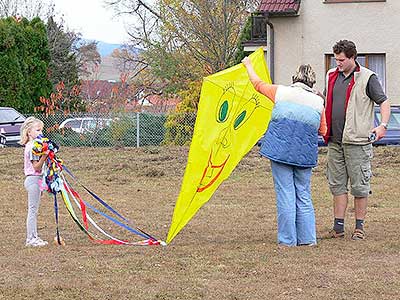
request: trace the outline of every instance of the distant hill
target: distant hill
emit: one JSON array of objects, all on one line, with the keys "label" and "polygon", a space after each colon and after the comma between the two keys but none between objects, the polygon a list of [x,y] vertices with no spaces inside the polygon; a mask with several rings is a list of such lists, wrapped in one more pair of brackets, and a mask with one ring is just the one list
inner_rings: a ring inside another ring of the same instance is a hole
[{"label": "distant hill", "polygon": [[98,41],[97,44],[97,48],[99,52],[102,57],[111,55],[111,54],[114,50],[122,47],[122,44],[113,44],[107,43],[100,41]]},{"label": "distant hill", "polygon": [[[108,43],[101,41],[96,41],[97,43],[97,47],[99,54],[103,57],[111,55],[114,50],[117,49],[122,48],[123,44],[114,44]],[[135,53],[136,54],[140,53],[141,50],[137,48],[133,48]],[[85,40],[84,38],[84,41],[88,42],[92,42],[94,40]],[[132,52],[132,47],[131,50]]]},{"label": "distant hill", "polygon": [[97,43],[97,48],[99,53],[102,57],[111,55],[114,50],[122,47],[124,45],[120,44],[114,44],[108,43],[101,41],[85,39],[82,39],[80,43],[78,45],[86,43],[90,43],[94,41]]},{"label": "distant hill", "polygon": [[[121,73],[118,69],[118,60],[111,56],[113,51],[122,47],[122,44],[114,44],[108,43],[101,41],[97,41],[97,49],[101,57],[102,63],[101,61],[98,80],[116,81],[120,81],[120,73]],[[135,47],[134,50],[135,54],[137,54],[141,51]],[[87,42],[91,42],[94,40],[84,40]],[[86,78],[83,77],[83,79],[88,79]]]}]

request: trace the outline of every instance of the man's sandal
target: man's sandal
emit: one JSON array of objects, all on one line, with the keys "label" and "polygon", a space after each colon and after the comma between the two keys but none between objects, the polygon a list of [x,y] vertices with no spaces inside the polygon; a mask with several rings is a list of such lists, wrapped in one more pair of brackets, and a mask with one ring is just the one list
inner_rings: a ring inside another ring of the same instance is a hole
[{"label": "man's sandal", "polygon": [[352,240],[364,240],[365,238],[365,232],[361,229],[355,229],[352,235]]}]

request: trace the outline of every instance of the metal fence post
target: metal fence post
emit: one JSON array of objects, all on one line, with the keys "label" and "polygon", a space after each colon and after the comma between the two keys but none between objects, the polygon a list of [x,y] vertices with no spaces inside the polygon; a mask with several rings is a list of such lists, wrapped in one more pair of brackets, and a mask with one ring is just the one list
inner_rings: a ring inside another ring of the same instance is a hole
[{"label": "metal fence post", "polygon": [[139,129],[140,125],[139,118],[140,113],[138,112],[137,111],[136,124],[136,138],[137,136],[136,141],[136,145],[138,149],[140,145],[140,135],[139,137],[140,131],[140,127]]}]

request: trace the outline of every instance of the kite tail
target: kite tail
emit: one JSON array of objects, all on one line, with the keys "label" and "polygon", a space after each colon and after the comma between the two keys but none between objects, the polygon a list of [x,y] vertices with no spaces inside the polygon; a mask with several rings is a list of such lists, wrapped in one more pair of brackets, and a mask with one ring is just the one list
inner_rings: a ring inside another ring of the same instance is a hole
[{"label": "kite tail", "polygon": [[56,240],[58,245],[62,245],[62,244],[59,231],[59,226],[58,209],[58,205],[56,193],[54,193],[54,209],[56,225]]},{"label": "kite tail", "polygon": [[[84,225],[80,224],[80,227],[88,228],[88,221],[99,231],[104,235],[110,238],[112,240],[99,240],[93,239],[89,236],[93,242],[105,244],[114,244],[137,245],[157,245],[162,244],[162,241],[157,240],[149,235],[143,233],[136,229],[134,229],[103,212],[102,212],[83,200],[79,194],[79,193],[74,190],[65,178],[63,174],[62,176],[64,183],[64,187],[68,194],[70,194],[75,203],[80,209],[82,214],[82,218],[84,221]],[[130,242],[126,240],[123,240],[116,238],[109,234],[104,230],[91,218],[87,212],[87,208],[98,214],[106,218],[121,227],[140,237],[145,238],[145,240],[137,242]]]},{"label": "kite tail", "polygon": [[[108,210],[112,212],[113,214],[117,216],[122,220],[131,225],[136,227],[135,233],[141,236],[154,241],[158,241],[162,242],[153,236],[149,234],[143,230],[134,225],[134,223],[120,214],[113,208],[88,188],[80,182],[74,174],[64,165],[63,167],[64,169],[67,173],[69,175],[97,201]],[[122,224],[122,223],[115,219],[104,215],[107,218],[119,225]],[[91,207],[93,211],[95,209]],[[98,212],[101,214],[103,213]]]},{"label": "kite tail", "polygon": [[[139,246],[152,245],[167,245],[162,241],[157,239],[149,234],[138,228],[134,229],[123,222],[133,225],[131,221],[124,217],[88,188],[79,182],[75,176],[63,165],[63,161],[56,156],[59,147],[45,137],[41,136],[34,140],[34,145],[32,151],[35,155],[43,155],[48,152],[45,166],[44,179],[42,182],[42,188],[50,193],[54,195],[54,208],[56,227],[56,242],[60,245],[64,245],[59,230],[59,208],[56,194],[60,193],[61,197],[68,212],[73,220],[77,225],[88,237],[92,242],[101,244],[128,245],[135,245]],[[117,225],[144,239],[144,240],[133,242],[116,238],[101,228],[89,215],[88,209],[106,218]],[[117,218],[112,217],[105,213],[100,211],[82,199],[78,192],[74,190],[63,175],[63,169],[81,186],[95,199],[105,208],[117,217]],[[110,239],[100,239],[94,234],[89,231],[89,223],[93,225],[97,230]],[[70,199],[73,199],[73,203],[77,206],[80,211],[82,223],[77,216]],[[118,218],[122,221],[116,219]]]}]

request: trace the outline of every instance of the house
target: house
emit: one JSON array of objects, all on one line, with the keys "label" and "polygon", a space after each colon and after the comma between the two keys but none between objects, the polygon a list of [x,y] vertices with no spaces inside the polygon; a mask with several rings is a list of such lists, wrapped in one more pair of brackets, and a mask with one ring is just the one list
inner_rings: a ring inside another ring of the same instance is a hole
[{"label": "house", "polygon": [[82,98],[92,105],[91,109],[100,110],[107,112],[117,107],[126,111],[138,111],[162,114],[168,113],[174,111],[180,102],[180,98],[167,97],[156,94],[151,94],[144,96],[143,92],[136,94],[136,90],[131,86],[122,82],[111,80],[82,80],[81,93]]},{"label": "house", "polygon": [[397,82],[400,78],[400,1],[371,0],[261,0],[257,11],[253,16],[252,40],[245,43],[245,51],[253,51],[261,45],[266,52],[266,57],[274,82],[281,84],[290,84],[292,75],[298,65],[305,63],[311,64],[317,73],[317,89],[324,90],[326,70],[335,65],[332,52],[332,47],[338,40],[345,39],[354,41],[357,47],[358,59],[360,63],[376,72],[388,97],[392,104],[400,104],[400,86]]}]

